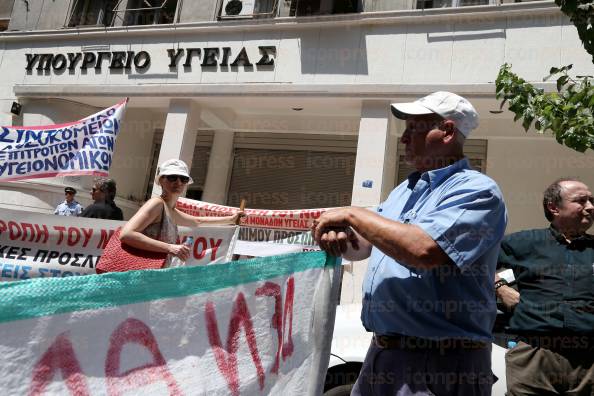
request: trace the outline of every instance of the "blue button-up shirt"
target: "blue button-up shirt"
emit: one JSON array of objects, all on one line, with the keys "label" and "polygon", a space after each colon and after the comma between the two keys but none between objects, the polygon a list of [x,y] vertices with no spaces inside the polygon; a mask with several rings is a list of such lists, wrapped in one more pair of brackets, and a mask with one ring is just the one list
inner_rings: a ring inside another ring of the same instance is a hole
[{"label": "blue button-up shirt", "polygon": [[496,311],[493,282],[500,242],[503,237],[507,221],[506,209],[500,190],[494,181],[485,175],[470,168],[469,161],[465,158],[447,167],[422,173],[415,172],[392,192],[386,201],[377,208],[379,214],[389,219],[419,226],[440,246],[453,262],[427,270],[417,269],[398,262],[373,247],[363,287],[363,299],[362,322],[367,329],[381,335],[400,334],[434,339],[453,338],[463,338],[489,341]]},{"label": "blue button-up shirt", "polygon": [[81,205],[77,201],[73,200],[73,201],[69,203],[65,199],[65,201],[58,205],[53,213],[57,215],[68,216],[78,216],[82,213],[83,209]]}]

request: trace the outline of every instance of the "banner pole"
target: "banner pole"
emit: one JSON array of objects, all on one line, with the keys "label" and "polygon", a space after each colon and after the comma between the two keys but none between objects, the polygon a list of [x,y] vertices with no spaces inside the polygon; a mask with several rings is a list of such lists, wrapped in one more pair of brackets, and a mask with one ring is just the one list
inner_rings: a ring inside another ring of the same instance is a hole
[{"label": "banner pole", "polygon": [[[240,228],[239,223],[240,225],[241,218],[236,219],[236,228],[235,233],[232,240],[233,244],[233,249],[235,249],[235,243],[237,240]],[[246,204],[246,200],[241,198],[239,210],[244,212]],[[240,256],[239,254],[233,254],[231,260],[229,261],[238,261]]]},{"label": "banner pole", "polygon": [[[245,209],[246,204],[246,200],[245,199],[241,199],[240,204],[239,211],[244,211]],[[241,220],[239,217],[236,222],[237,225],[239,225]]]}]

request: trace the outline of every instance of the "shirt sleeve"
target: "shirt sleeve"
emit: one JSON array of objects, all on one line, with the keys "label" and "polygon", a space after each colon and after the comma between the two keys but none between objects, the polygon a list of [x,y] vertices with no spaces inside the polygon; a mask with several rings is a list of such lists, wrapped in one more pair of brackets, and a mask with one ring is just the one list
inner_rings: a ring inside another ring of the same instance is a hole
[{"label": "shirt sleeve", "polygon": [[503,237],[507,221],[505,205],[499,193],[489,189],[476,190],[465,189],[447,194],[437,205],[434,209],[419,219],[416,224],[429,234],[432,238],[444,251],[458,267],[462,269],[475,261],[495,245],[500,242]]},{"label": "shirt sleeve", "polygon": [[497,267],[497,269],[502,268],[509,268],[513,269],[513,251],[512,247],[506,237],[504,239],[501,243],[501,247],[499,253]]}]

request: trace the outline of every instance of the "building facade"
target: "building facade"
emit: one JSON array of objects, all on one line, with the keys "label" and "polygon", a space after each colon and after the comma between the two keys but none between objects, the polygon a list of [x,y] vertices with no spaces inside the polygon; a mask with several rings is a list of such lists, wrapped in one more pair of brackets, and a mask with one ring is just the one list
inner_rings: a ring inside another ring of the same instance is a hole
[{"label": "building facade", "polygon": [[[0,61],[0,125],[41,125],[74,121],[130,97],[109,174],[118,181],[118,202],[128,219],[151,192],[156,164],[170,158],[181,158],[191,165],[194,182],[187,196],[235,206],[244,197],[249,207],[275,209],[327,207],[345,205],[376,206],[409,171],[401,159],[403,151],[398,142],[404,126],[390,115],[389,102],[412,100],[435,90],[448,90],[467,97],[481,114],[480,125],[468,141],[467,154],[474,165],[497,181],[505,194],[510,216],[508,232],[545,225],[540,205],[542,191],[554,178],[574,175],[594,186],[594,155],[580,154],[559,145],[552,137],[525,132],[508,111],[501,112],[493,84],[501,64],[508,63],[525,79],[552,91],[555,85],[542,81],[551,66],[571,64],[576,75],[592,74],[594,67],[579,40],[575,28],[551,1],[501,3],[488,0],[278,0],[124,1],[57,0],[50,2],[0,1]],[[0,184],[0,206],[49,213],[63,198],[63,185],[78,188],[80,201],[89,203],[89,177],[67,177]],[[353,288],[358,293],[358,279],[364,268],[355,269]],[[22,106],[18,114],[11,113],[14,101]]]}]

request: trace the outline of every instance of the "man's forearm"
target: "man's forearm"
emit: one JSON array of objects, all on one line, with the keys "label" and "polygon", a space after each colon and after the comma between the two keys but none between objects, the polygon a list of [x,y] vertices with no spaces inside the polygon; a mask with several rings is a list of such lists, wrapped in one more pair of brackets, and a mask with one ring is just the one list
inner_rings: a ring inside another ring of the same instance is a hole
[{"label": "man's forearm", "polygon": [[389,256],[406,265],[413,267],[427,269],[446,264],[450,262],[449,258],[430,236],[418,226],[403,223],[387,219],[375,213],[363,208],[352,207],[348,212],[347,221],[355,231],[371,244]]}]

